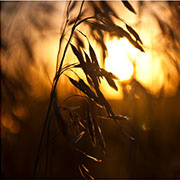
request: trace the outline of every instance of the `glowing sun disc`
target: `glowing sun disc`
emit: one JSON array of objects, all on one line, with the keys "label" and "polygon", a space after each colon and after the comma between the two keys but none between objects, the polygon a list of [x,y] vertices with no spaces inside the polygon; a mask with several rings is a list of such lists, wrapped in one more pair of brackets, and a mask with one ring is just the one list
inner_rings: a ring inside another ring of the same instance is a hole
[{"label": "glowing sun disc", "polygon": [[132,62],[128,59],[128,56],[125,49],[126,47],[131,48],[128,41],[125,39],[121,39],[119,40],[115,39],[112,41],[107,42],[108,56],[106,59],[105,64],[106,70],[111,72],[115,75],[122,81],[129,80],[133,74],[134,70]]}]

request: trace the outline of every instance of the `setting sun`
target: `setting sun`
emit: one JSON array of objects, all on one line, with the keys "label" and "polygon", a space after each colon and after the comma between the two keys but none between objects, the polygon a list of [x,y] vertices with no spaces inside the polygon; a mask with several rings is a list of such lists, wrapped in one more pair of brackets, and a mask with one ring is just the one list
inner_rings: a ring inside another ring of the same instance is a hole
[{"label": "setting sun", "polygon": [[107,42],[108,56],[106,59],[105,66],[107,70],[112,72],[122,81],[129,80],[133,74],[134,70],[132,62],[129,59],[128,55],[127,50],[131,52],[132,55],[136,55],[138,53],[136,49],[133,47],[131,47],[131,44],[127,41],[129,40],[122,38],[124,39],[117,40],[119,39],[113,39],[113,41],[111,41]]}]

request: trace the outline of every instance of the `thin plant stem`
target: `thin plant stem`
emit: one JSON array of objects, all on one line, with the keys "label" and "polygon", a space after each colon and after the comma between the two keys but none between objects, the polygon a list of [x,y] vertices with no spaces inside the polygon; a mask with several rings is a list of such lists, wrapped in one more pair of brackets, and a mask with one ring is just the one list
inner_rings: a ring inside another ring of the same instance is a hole
[{"label": "thin plant stem", "polygon": [[71,40],[74,33],[75,29],[80,23],[77,23],[78,20],[80,16],[84,2],[84,0],[82,2],[78,16],[76,19],[76,20],[73,27],[72,26],[72,30],[70,36],[70,37],[66,45],[63,55],[59,68],[58,73],[59,74],[62,68],[63,63],[65,58],[66,52]]},{"label": "thin plant stem", "polygon": [[66,21],[64,25],[64,27],[62,31],[61,36],[59,40],[59,45],[57,57],[56,66],[56,73],[57,73],[59,62],[60,52],[63,38],[64,38],[65,29],[66,29],[69,19],[68,20],[69,16],[69,7],[71,3],[71,1],[69,1],[67,8]]},{"label": "thin plant stem", "polygon": [[53,122],[49,120],[48,122],[47,129],[47,143],[46,147],[47,145],[46,150],[46,155],[45,168],[45,173],[44,171],[45,177],[47,177],[48,173],[48,166],[49,162],[48,164],[49,160],[49,149],[50,135],[50,130],[51,122]]},{"label": "thin plant stem", "polygon": [[[33,170],[33,177],[35,177],[37,169],[37,167],[39,159],[40,152],[43,140],[43,139],[45,132],[49,119],[49,117],[51,110],[54,98],[57,85],[60,75],[60,74],[63,64],[67,50],[72,38],[74,32],[76,27],[81,23],[76,24],[79,18],[82,11],[83,6],[84,2],[84,0],[83,0],[81,4],[80,10],[77,18],[75,22],[73,28],[72,26],[71,34],[64,50],[63,56],[57,73],[56,74],[54,78],[53,85],[51,92],[49,104],[46,116],[44,122],[40,138],[40,141],[38,147],[37,153],[35,159]],[[59,58],[60,50],[60,49],[58,50],[57,59]]]},{"label": "thin plant stem", "polygon": [[[66,21],[63,29],[61,35],[59,42],[59,46],[58,51],[56,65],[56,74],[57,72],[57,71],[59,63],[60,51],[62,43],[62,41],[64,37],[65,30],[67,26],[69,19],[68,20],[69,16],[69,9],[71,2],[72,1],[69,1],[66,12],[67,12],[66,17]],[[46,154],[45,169],[45,177],[47,177],[48,169],[49,152],[49,145],[50,129],[51,121],[48,121],[47,130],[47,141]]]},{"label": "thin plant stem", "polygon": [[37,152],[34,164],[33,171],[33,177],[35,177],[37,169],[37,165],[39,160],[39,156],[42,143],[44,135],[48,120],[52,105],[53,99],[52,95],[53,96],[52,90],[51,93],[49,104],[48,109],[45,120],[44,121],[44,122],[41,135],[40,137],[40,141],[39,143]]}]

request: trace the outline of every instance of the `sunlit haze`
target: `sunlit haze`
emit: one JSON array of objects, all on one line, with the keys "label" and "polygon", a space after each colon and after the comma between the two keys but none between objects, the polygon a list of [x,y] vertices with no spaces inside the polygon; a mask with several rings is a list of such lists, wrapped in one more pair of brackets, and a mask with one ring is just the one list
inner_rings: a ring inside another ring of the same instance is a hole
[{"label": "sunlit haze", "polygon": [[[129,60],[127,52],[126,51],[128,47],[131,51],[131,46],[127,39],[123,39],[125,38],[119,40],[115,39],[112,41],[107,42],[108,56],[105,63],[105,66],[108,71],[112,72],[122,81],[130,79],[133,74],[133,65],[131,61]],[[132,48],[133,54],[134,52],[134,48]]]}]

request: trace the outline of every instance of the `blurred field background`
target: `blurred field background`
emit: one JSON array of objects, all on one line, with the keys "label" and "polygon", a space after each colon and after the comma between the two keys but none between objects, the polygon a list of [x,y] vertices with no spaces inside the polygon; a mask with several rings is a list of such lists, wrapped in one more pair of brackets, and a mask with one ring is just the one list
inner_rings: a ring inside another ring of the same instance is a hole
[{"label": "blurred field background", "polygon": [[[180,74],[180,57],[179,53],[180,47],[180,2],[131,2],[137,12],[136,16],[123,7],[122,2],[117,1],[110,2],[118,14],[137,30],[144,44],[145,53],[141,54],[131,49],[131,45],[121,44],[125,48],[118,51],[116,57],[124,57],[128,58],[132,64],[133,70],[132,74],[124,79],[122,75],[118,76],[123,79],[119,81],[119,92],[110,89],[103,81],[102,89],[116,113],[130,117],[129,122],[122,122],[122,126],[137,140],[131,141],[121,133],[112,120],[98,120],[101,125],[107,147],[107,155],[100,154],[100,149],[94,150],[92,146],[88,141],[88,137],[85,136],[78,146],[87,152],[103,160],[101,163],[96,163],[73,151],[69,147],[62,133],[58,131],[54,116],[51,114],[52,122],[52,135],[50,143],[48,172],[45,177],[50,178],[72,179],[76,178],[80,180],[81,176],[78,170],[78,164],[80,161],[85,162],[93,177],[98,178],[156,178],[180,178]],[[59,33],[63,22],[66,2],[1,2],[1,174],[2,178],[32,178],[32,173],[33,165],[43,122],[48,106],[49,97],[51,88],[51,82],[55,73],[56,58],[58,49]],[[58,90],[61,94],[58,98],[60,102],[69,96],[77,93],[77,89],[73,88],[66,76],[62,76]],[[46,146],[44,142],[39,163],[37,177],[44,177],[44,169]],[[67,107],[75,106],[80,106],[79,114],[86,111],[83,100],[75,98],[66,102]],[[113,72],[115,74],[117,70],[112,68],[110,63],[112,59],[107,59],[106,69]],[[66,62],[72,62],[75,58],[69,48]],[[101,113],[102,110],[92,106],[95,115]],[[85,31],[89,34],[87,26],[79,28]],[[93,46],[98,48],[95,42],[92,42]],[[112,41],[106,37],[107,43]],[[97,52],[99,59],[101,59],[99,51]],[[110,53],[112,49],[108,49],[110,58]]]}]

